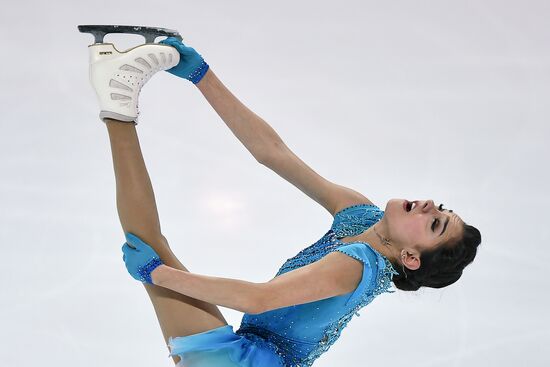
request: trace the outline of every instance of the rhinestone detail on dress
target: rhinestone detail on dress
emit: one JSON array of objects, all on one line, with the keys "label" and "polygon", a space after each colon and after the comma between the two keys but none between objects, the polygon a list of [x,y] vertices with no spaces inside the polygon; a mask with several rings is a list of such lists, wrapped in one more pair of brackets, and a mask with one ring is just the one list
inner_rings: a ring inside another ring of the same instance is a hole
[{"label": "rhinestone detail on dress", "polygon": [[[368,243],[360,242],[372,249],[376,254],[376,278],[366,290],[352,298],[348,306],[342,307],[335,311],[333,321],[328,324],[318,336],[309,339],[304,335],[298,337],[294,330],[297,326],[291,318],[285,321],[288,316],[296,313],[295,309],[301,305],[287,307],[285,313],[279,313],[272,311],[262,314],[245,315],[237,334],[246,335],[248,339],[261,341],[282,358],[285,367],[308,367],[327,350],[338,339],[342,332],[354,315],[360,316],[358,311],[363,307],[369,304],[376,296],[385,292],[393,293],[390,287],[393,274],[398,274],[393,268],[390,261],[372,248]],[[383,212],[374,205],[361,204],[348,207],[335,214],[332,227],[321,239],[312,245],[302,250],[295,256],[287,260],[278,271],[276,276],[309,264],[318,260],[329,253],[349,244],[339,239],[360,234],[383,217]],[[313,327],[319,318],[315,313],[307,316],[314,325],[303,324],[299,325],[305,329]],[[321,304],[315,308],[315,312],[322,312]]]},{"label": "rhinestone detail on dress", "polygon": [[316,359],[318,358],[331,347],[340,336],[342,331],[347,325],[354,315],[360,316],[358,311],[363,307],[369,304],[376,296],[386,292],[393,293],[396,291],[388,289],[391,285],[391,280],[394,274],[398,274],[393,268],[388,259],[384,257],[385,261],[385,267],[379,269],[377,277],[377,284],[375,289],[369,292],[365,292],[360,299],[352,309],[336,322],[328,326],[323,337],[316,348],[302,361],[302,366],[311,366]]}]

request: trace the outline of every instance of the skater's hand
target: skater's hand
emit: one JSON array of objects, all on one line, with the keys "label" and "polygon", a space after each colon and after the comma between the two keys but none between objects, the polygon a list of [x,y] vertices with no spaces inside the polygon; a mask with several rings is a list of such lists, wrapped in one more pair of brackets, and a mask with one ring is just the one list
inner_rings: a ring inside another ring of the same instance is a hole
[{"label": "skater's hand", "polygon": [[127,242],[123,245],[122,250],[124,254],[123,257],[127,270],[133,278],[142,282],[152,284],[151,272],[163,263],[162,261],[154,249],[144,242],[138,237],[129,232],[125,234]]},{"label": "skater's hand", "polygon": [[173,37],[170,37],[159,42],[162,44],[172,46],[176,48],[180,54],[180,60],[177,66],[167,70],[166,71],[179,77],[189,80],[195,84],[199,82],[207,71],[209,66],[204,60],[201,55],[196,52],[193,48],[187,46],[177,39]]}]

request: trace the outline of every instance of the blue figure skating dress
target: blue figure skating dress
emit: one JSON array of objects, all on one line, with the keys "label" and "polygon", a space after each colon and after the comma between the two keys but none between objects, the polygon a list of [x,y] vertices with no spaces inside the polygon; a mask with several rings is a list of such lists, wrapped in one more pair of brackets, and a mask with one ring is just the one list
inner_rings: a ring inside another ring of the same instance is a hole
[{"label": "blue figure skating dress", "polygon": [[370,303],[377,295],[387,292],[394,293],[390,288],[393,274],[397,274],[388,259],[373,249],[368,243],[362,242],[344,243],[340,239],[360,234],[383,217],[384,212],[374,205],[368,204],[361,204],[348,207],[336,213],[330,230],[317,242],[301,251],[295,256],[287,260],[279,270],[277,276],[316,261],[333,251],[339,251],[363,262],[363,273],[361,281],[353,292],[312,302],[277,309],[258,314],[244,314],[239,329],[234,332],[231,324],[197,334],[169,339],[170,356],[179,355],[182,361],[177,366],[194,367],[302,367],[311,366],[339,337],[342,331],[355,314],[359,316],[358,310]]}]

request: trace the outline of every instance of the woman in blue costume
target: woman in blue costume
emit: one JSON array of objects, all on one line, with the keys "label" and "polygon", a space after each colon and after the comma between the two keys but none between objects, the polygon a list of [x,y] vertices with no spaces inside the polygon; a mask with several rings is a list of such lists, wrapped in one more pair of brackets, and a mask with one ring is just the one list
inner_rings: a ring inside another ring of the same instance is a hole
[{"label": "woman in blue costume", "polygon": [[[178,366],[195,367],[309,366],[333,344],[352,317],[377,296],[390,290],[391,282],[399,289],[413,291],[423,287],[441,288],[456,282],[460,277],[464,268],[473,261],[481,238],[479,231],[466,223],[456,214],[431,200],[408,201],[401,199],[389,199],[383,211],[360,193],[324,179],[297,157],[268,124],[245,106],[226,88],[196,51],[175,38],[168,38],[160,43],[176,48],[180,55],[179,63],[167,72],[190,81],[196,86],[235,135],[261,164],[268,167],[294,185],[326,209],[334,218],[331,228],[316,242],[285,262],[272,280],[264,283],[257,283],[190,273],[171,251],[166,238],[162,235],[153,191],[140,149],[135,124],[123,123],[117,119],[105,119],[110,139],[116,182],[117,210],[127,240],[122,248],[125,265],[131,276],[142,282],[152,302],[171,357]],[[241,311],[244,315],[238,331],[227,323],[217,305]]]}]

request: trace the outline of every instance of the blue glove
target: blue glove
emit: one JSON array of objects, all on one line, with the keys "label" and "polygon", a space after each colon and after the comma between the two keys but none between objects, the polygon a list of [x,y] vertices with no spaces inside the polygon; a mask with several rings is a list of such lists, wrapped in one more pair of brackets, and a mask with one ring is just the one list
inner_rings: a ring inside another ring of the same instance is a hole
[{"label": "blue glove", "polygon": [[152,285],[151,272],[159,266],[163,264],[163,262],[153,248],[131,233],[125,233],[125,235],[127,242],[123,245],[122,250],[124,254],[123,257],[126,267],[131,276],[135,279]]},{"label": "blue glove", "polygon": [[189,80],[195,84],[196,84],[201,80],[208,70],[209,66],[204,60],[201,55],[196,52],[193,48],[187,46],[177,39],[172,36],[158,43],[175,47],[180,54],[180,60],[177,66],[167,70],[166,71],[179,77]]}]

